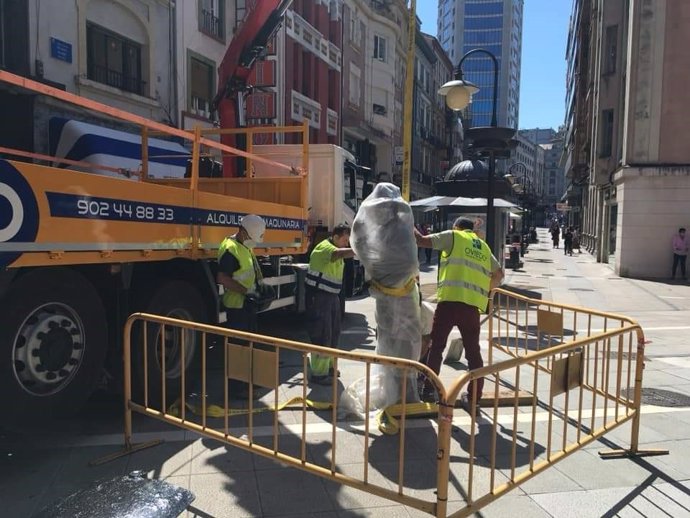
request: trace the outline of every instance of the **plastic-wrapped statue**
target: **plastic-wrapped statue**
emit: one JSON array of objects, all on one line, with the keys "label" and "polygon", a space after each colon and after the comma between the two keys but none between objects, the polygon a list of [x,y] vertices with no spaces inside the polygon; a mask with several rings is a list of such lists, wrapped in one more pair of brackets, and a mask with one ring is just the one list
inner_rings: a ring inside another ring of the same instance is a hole
[{"label": "plastic-wrapped statue", "polygon": [[[350,243],[371,282],[370,293],[376,300],[377,354],[418,360],[421,348],[420,300],[416,280],[418,273],[417,247],[413,231],[414,222],[411,207],[402,198],[399,188],[389,183],[379,183],[362,204],[353,222]],[[400,369],[375,365],[370,385],[370,411],[381,409],[401,401],[402,378]],[[341,397],[341,409],[363,417],[364,413],[366,379],[360,379],[350,386]],[[417,401],[416,373],[409,372],[407,383],[407,401]]]}]

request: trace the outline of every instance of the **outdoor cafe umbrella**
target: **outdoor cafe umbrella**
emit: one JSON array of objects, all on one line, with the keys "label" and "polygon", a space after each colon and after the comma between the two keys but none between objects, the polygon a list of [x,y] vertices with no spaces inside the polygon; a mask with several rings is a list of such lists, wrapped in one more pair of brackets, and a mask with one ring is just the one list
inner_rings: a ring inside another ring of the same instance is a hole
[{"label": "outdoor cafe umbrella", "polygon": [[[410,206],[414,207],[435,209],[444,207],[455,208],[461,208],[465,207],[469,208],[482,207],[487,207],[487,198],[472,198],[464,197],[442,196],[433,196],[410,202]],[[517,206],[509,201],[500,198],[494,198],[494,206],[497,208],[512,208]]]},{"label": "outdoor cafe umbrella", "polygon": [[[479,209],[484,212],[487,205],[487,198],[477,198],[444,196],[432,196],[411,202],[410,205],[413,209],[421,209],[425,212],[437,210],[440,212],[440,221],[443,226],[448,214],[459,212],[471,212],[471,209]],[[516,205],[502,198],[494,198],[494,208],[507,210],[516,208]]]}]

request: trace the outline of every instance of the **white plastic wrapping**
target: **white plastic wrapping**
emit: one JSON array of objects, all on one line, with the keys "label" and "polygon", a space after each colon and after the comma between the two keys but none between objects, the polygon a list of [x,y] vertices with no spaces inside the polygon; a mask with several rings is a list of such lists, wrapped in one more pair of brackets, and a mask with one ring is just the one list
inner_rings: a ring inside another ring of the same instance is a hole
[{"label": "white plastic wrapping", "polygon": [[[417,247],[413,231],[413,215],[409,204],[402,199],[399,188],[390,183],[379,183],[362,204],[353,222],[350,242],[359,260],[363,265],[368,278],[387,288],[401,288],[418,275]],[[388,295],[372,286],[369,293],[376,299],[377,354],[396,357],[418,360],[421,349],[421,326],[419,293],[415,283],[413,289],[402,296]],[[372,369],[372,378],[370,384],[370,411],[382,409],[401,400],[402,384],[402,371],[397,368],[375,365]],[[365,413],[366,381],[363,377],[348,387],[341,397],[340,403],[342,411],[363,417]],[[407,382],[407,401],[418,401],[416,373],[409,372]]]}]

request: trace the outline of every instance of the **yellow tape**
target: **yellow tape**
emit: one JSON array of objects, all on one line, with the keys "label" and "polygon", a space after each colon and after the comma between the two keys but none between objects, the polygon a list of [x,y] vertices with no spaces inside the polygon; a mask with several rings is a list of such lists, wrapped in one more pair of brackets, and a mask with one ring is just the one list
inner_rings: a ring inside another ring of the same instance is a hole
[{"label": "yellow tape", "polygon": [[[325,410],[333,408],[331,402],[317,402],[297,396],[277,405],[257,407],[252,409],[252,413],[256,414],[271,411],[279,411],[289,407],[300,406],[306,405],[309,408],[317,410]],[[246,415],[250,413],[249,409],[245,408],[237,409],[228,408],[227,413],[221,406],[213,404],[206,405],[206,417],[219,418],[227,416],[231,417],[241,415]],[[203,410],[201,405],[185,402],[186,409],[199,416],[203,415]],[[179,399],[170,406],[167,413],[176,417],[181,416],[180,407],[180,401]]]},{"label": "yellow tape", "polygon": [[[403,404],[394,404],[377,413],[376,420],[379,431],[387,435],[397,435],[400,429],[398,418],[402,416]],[[316,410],[325,410],[332,409],[332,403],[314,401],[297,396],[277,405],[253,408],[251,413],[255,414],[272,411],[279,411],[291,407],[304,406]],[[405,404],[405,417],[434,417],[438,412],[438,405],[434,403],[419,402]],[[206,408],[206,416],[212,418],[222,418],[226,416],[224,409],[219,405],[209,404]],[[204,415],[201,406],[190,402],[185,402],[186,409],[198,416]],[[176,417],[181,416],[179,399],[170,406],[167,413]],[[250,414],[250,409],[229,409],[227,411],[228,417]]]},{"label": "yellow tape", "polygon": [[[403,404],[396,404],[388,407],[380,412],[377,416],[378,429],[383,433],[389,435],[398,435],[400,426],[397,418],[403,415]],[[438,413],[438,407],[437,403],[419,402],[417,403],[409,403],[405,405],[405,417],[435,417]]]},{"label": "yellow tape", "polygon": [[405,296],[411,292],[414,287],[416,283],[416,278],[410,278],[404,286],[397,288],[393,288],[387,287],[381,284],[374,280],[371,280],[371,286],[377,290],[385,294],[390,296],[401,297]]}]

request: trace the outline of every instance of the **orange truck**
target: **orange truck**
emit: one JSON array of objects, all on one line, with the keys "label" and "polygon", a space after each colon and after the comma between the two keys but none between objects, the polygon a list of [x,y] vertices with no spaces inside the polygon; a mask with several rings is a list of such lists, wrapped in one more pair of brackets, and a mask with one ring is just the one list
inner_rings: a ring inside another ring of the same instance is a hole
[{"label": "orange truck", "polygon": [[[309,194],[310,145],[290,146],[286,155],[275,146],[262,149],[262,154],[233,148],[201,134],[170,127],[1,71],[0,79],[16,88],[50,96],[141,127],[141,166],[134,177],[98,174],[98,168],[118,172],[117,168],[63,159],[2,148],[2,156],[16,159],[0,159],[0,393],[11,403],[11,420],[69,414],[80,407],[103,379],[105,371],[116,374],[121,367],[121,335],[125,318],[135,310],[202,322],[219,322],[220,307],[214,269],[218,246],[223,238],[236,232],[240,218],[249,212],[263,216],[267,223],[266,240],[255,249],[265,265],[267,281],[283,289],[276,306],[295,306],[301,288],[291,264],[308,252],[310,228],[320,224],[323,228],[347,216],[343,211],[346,186],[357,183],[347,181],[343,170],[319,170],[320,178],[330,177],[330,216],[314,214]],[[181,375],[197,358],[201,347],[193,333],[186,337],[150,325],[133,348],[136,377],[141,383],[147,377],[150,390],[161,389],[162,375],[156,343],[164,342],[166,389],[174,393]],[[150,177],[149,139],[167,136],[185,141],[191,159],[187,178]],[[252,172],[244,177],[203,177],[199,170],[200,157],[212,153],[244,157]],[[334,145],[321,152],[336,158],[322,162],[322,168],[343,167],[348,154]],[[142,358],[144,337],[149,351],[146,366]],[[308,139],[307,125],[296,128]],[[274,131],[296,131],[285,128],[270,128]],[[83,172],[92,164],[96,172]]]}]

